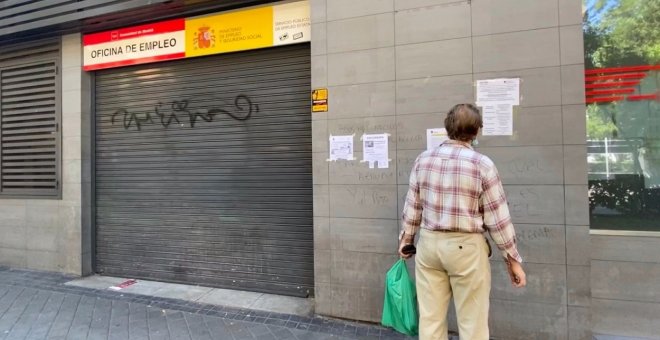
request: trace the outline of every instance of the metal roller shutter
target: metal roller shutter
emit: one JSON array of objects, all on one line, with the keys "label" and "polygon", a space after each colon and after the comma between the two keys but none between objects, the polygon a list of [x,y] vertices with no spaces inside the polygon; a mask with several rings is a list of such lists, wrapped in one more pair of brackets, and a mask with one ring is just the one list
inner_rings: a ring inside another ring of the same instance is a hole
[{"label": "metal roller shutter", "polygon": [[96,73],[95,83],[96,131],[95,163],[97,270],[103,274],[302,296],[309,296],[313,290],[313,244],[310,91],[310,44],[297,45],[100,71]]},{"label": "metal roller shutter", "polygon": [[59,41],[51,40],[12,46],[5,46],[0,56],[0,195],[12,197],[47,198],[55,198],[59,196],[60,160],[60,93],[58,69],[59,61]]}]

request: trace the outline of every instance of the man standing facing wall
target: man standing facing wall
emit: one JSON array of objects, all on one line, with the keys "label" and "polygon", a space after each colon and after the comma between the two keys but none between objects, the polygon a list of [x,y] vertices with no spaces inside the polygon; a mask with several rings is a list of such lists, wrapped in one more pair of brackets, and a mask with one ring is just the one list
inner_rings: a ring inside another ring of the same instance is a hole
[{"label": "man standing facing wall", "polygon": [[437,148],[423,153],[416,159],[411,172],[410,182],[403,213],[403,230],[398,253],[406,259],[413,255],[402,250],[405,246],[413,243],[417,231],[421,228],[416,259],[416,275],[420,317],[420,339],[447,339],[448,330],[446,316],[449,301],[453,294],[458,318],[459,332],[462,339],[483,340],[489,339],[488,316],[491,279],[489,259],[490,247],[482,234],[487,230],[505,258],[512,283],[515,287],[525,287],[526,277],[521,265],[522,259],[517,250],[515,234],[502,184],[494,163],[487,157],[473,150],[472,146],[482,125],[482,118],[477,108],[470,104],[458,104],[449,111],[444,123],[450,139]]}]

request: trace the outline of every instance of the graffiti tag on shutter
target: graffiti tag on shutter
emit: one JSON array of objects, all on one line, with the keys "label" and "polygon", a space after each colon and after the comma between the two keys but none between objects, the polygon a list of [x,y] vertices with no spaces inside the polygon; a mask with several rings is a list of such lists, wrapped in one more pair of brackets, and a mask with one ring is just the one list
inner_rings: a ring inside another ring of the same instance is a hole
[{"label": "graffiti tag on shutter", "polygon": [[193,110],[189,108],[190,100],[177,100],[165,103],[160,102],[155,105],[153,111],[149,111],[141,113],[137,112],[132,112],[125,108],[119,108],[111,115],[111,122],[113,126],[117,123],[122,123],[125,130],[133,129],[140,131],[145,124],[159,124],[166,129],[173,123],[179,126],[183,126],[185,122],[190,128],[194,128],[198,122],[212,122],[219,115],[226,115],[238,121],[244,121],[250,119],[253,113],[259,112],[259,105],[253,104],[251,99],[245,95],[239,95],[234,98],[233,105],[228,108],[221,107],[217,108]]}]

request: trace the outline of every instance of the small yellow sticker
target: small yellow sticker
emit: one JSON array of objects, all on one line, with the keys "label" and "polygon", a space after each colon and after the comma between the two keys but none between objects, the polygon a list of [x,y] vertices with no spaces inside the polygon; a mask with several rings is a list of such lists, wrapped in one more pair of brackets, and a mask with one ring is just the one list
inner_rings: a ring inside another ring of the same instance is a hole
[{"label": "small yellow sticker", "polygon": [[319,88],[321,89],[316,89],[312,91],[312,112],[328,112],[328,90],[325,88]]}]

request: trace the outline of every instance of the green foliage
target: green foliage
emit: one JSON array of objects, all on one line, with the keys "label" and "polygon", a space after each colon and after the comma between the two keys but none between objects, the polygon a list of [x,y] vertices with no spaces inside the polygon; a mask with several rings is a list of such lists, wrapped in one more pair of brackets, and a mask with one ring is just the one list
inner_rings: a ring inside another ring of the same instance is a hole
[{"label": "green foliage", "polygon": [[[585,69],[625,66],[660,64],[660,0],[589,0],[583,21],[585,56]],[[646,103],[617,102],[619,103],[595,104],[589,105],[587,111],[587,130],[589,139],[643,137],[648,122],[649,108]],[[658,87],[658,73],[651,73],[640,86],[643,93],[653,93]]]},{"label": "green foliage", "polygon": [[[614,67],[618,66],[656,64],[660,63],[660,0],[599,0],[592,7],[587,9],[584,20],[585,42],[585,62],[587,68]],[[616,1],[615,6],[606,6],[607,2]],[[591,20],[599,16],[600,20]]]},{"label": "green foliage", "polygon": [[613,139],[618,135],[617,128],[614,122],[614,112],[616,112],[614,108],[615,104],[611,104],[607,105],[591,105],[587,106],[587,135],[589,140],[601,140],[605,138]]}]

